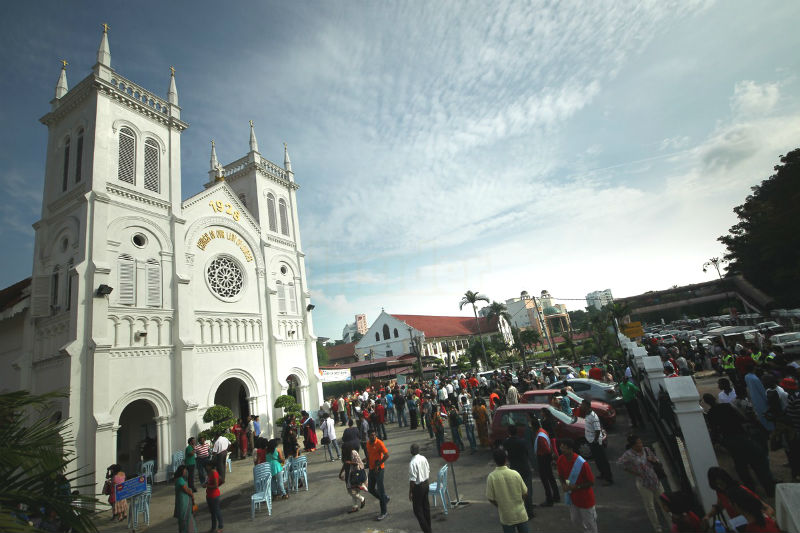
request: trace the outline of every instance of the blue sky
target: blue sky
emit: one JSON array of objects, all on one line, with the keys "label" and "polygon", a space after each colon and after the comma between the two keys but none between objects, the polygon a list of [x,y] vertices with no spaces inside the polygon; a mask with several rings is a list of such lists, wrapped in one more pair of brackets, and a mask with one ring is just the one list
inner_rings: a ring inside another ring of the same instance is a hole
[{"label": "blue sky", "polygon": [[[109,22],[112,65],[123,76],[166,96],[169,66],[174,64],[184,119],[192,125],[182,136],[183,196],[201,191],[208,167],[209,141],[214,137],[222,164],[247,153],[248,120],[254,120],[262,155],[282,162],[282,141],[288,143],[298,184],[300,219],[317,335],[336,337],[355,313],[365,312],[372,321],[384,306],[389,313],[458,315],[458,302],[465,289],[477,290],[498,301],[547,288],[556,298],[582,298],[588,291],[610,288],[617,297],[711,278],[701,270],[702,262],[724,250],[715,239],[736,221],[731,209],[742,202],[752,186],[767,177],[780,155],[800,145],[798,2],[664,1],[643,2],[300,2],[216,3],[204,2],[114,3],[15,2],[7,7],[2,21],[0,131],[0,177],[7,200],[0,204],[4,258],[0,286],[31,275],[33,224],[40,216],[46,130],[37,120],[48,111],[62,58],[68,59],[70,87],[84,77],[94,62],[102,22]],[[565,301],[569,309],[582,308],[583,302]]]}]

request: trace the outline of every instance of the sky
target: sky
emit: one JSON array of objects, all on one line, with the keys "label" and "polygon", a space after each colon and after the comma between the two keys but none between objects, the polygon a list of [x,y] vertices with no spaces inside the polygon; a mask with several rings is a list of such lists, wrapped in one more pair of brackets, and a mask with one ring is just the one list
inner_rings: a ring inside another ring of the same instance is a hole
[{"label": "sky", "polygon": [[466,315],[457,306],[465,290],[478,291],[498,301],[545,289],[570,309],[583,309],[587,292],[610,288],[616,298],[713,278],[701,265],[725,250],[716,239],[737,221],[732,209],[743,202],[752,187],[769,176],[780,155],[800,145],[800,32],[800,2],[686,1],[554,2],[158,2],[17,2],[7,5],[0,26],[0,121],[0,180],[7,200],[0,202],[2,260],[0,287],[31,275],[34,224],[40,215],[47,131],[37,120],[48,111],[63,58],[67,60],[70,87],[87,76],[95,60],[102,22],[108,22],[112,67],[130,80],[166,97],[170,65],[175,67],[183,119],[191,125],[182,135],[183,198],[199,192],[207,178],[210,142],[214,138],[222,165],[248,152],[249,120],[254,121],[262,156],[282,163],[282,142],[288,144],[297,183],[300,225],[317,336],[337,338],[356,313],[366,313],[370,324],[382,310],[398,314]]}]

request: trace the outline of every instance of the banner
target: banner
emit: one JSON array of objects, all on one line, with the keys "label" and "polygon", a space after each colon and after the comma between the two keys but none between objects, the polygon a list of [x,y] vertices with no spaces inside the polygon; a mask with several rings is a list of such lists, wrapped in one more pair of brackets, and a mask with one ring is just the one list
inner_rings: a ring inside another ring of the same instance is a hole
[{"label": "banner", "polygon": [[341,369],[320,369],[320,378],[323,383],[336,382],[343,381],[347,381],[352,379],[351,372],[350,368],[345,368]]},{"label": "banner", "polygon": [[130,498],[146,491],[147,485],[145,476],[138,476],[140,477],[130,479],[115,486],[115,493],[116,501],[119,501]]}]

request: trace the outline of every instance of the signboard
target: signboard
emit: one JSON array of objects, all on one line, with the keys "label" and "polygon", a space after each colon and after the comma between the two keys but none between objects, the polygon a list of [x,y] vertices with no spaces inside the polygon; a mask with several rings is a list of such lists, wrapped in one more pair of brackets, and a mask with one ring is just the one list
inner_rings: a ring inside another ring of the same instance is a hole
[{"label": "signboard", "polygon": [[320,380],[324,383],[344,381],[352,380],[351,372],[350,368],[344,368],[342,369],[319,369],[320,376]]},{"label": "signboard", "polygon": [[457,461],[460,455],[460,451],[458,447],[455,443],[447,441],[449,442],[443,442],[441,446],[441,456],[444,461],[451,463]]},{"label": "signboard", "polygon": [[641,321],[636,321],[638,322],[630,322],[622,325],[621,327],[624,329],[632,329],[641,328],[642,326]]},{"label": "signboard", "polygon": [[632,339],[637,337],[641,337],[645,334],[643,328],[632,328],[630,329],[625,329],[623,330],[623,334]]},{"label": "signboard", "polygon": [[396,381],[398,385],[405,385],[407,382],[407,376],[402,374],[398,374],[396,378]]},{"label": "signboard", "polygon": [[133,497],[146,491],[147,487],[146,478],[145,476],[139,476],[139,477],[131,479],[119,484],[115,485],[115,495],[116,501],[119,501]]}]

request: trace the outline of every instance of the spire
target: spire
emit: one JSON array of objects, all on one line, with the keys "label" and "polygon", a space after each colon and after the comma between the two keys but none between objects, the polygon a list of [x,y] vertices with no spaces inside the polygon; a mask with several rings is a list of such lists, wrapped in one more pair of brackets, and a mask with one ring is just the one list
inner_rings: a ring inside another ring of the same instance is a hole
[{"label": "spire", "polygon": [[254,124],[252,120],[249,121],[250,127],[250,139],[249,143],[251,152],[259,152],[256,138],[254,130]]},{"label": "spire", "polygon": [[178,95],[175,80],[175,68],[170,65],[170,82],[168,92],[168,102],[177,106],[178,104]]},{"label": "spire", "polygon": [[55,98],[59,99],[65,95],[68,91],[68,88],[66,74],[66,67],[69,63],[65,60],[61,60],[62,64],[62,67],[55,91]]},{"label": "spire", "polygon": [[289,157],[288,150],[286,143],[284,143],[284,167],[287,172],[292,172],[291,162]]},{"label": "spire", "polygon": [[221,165],[217,165],[215,173],[215,182],[220,182],[225,181],[224,174],[224,169]]},{"label": "spire", "polygon": [[211,151],[210,166],[210,170],[215,172],[217,168],[219,165],[216,153],[215,146],[215,142],[212,138],[211,143]]},{"label": "spire", "polygon": [[103,32],[101,42],[97,54],[97,63],[105,66],[109,68],[111,67],[111,57],[107,34],[110,27],[107,23],[103,23]]}]

